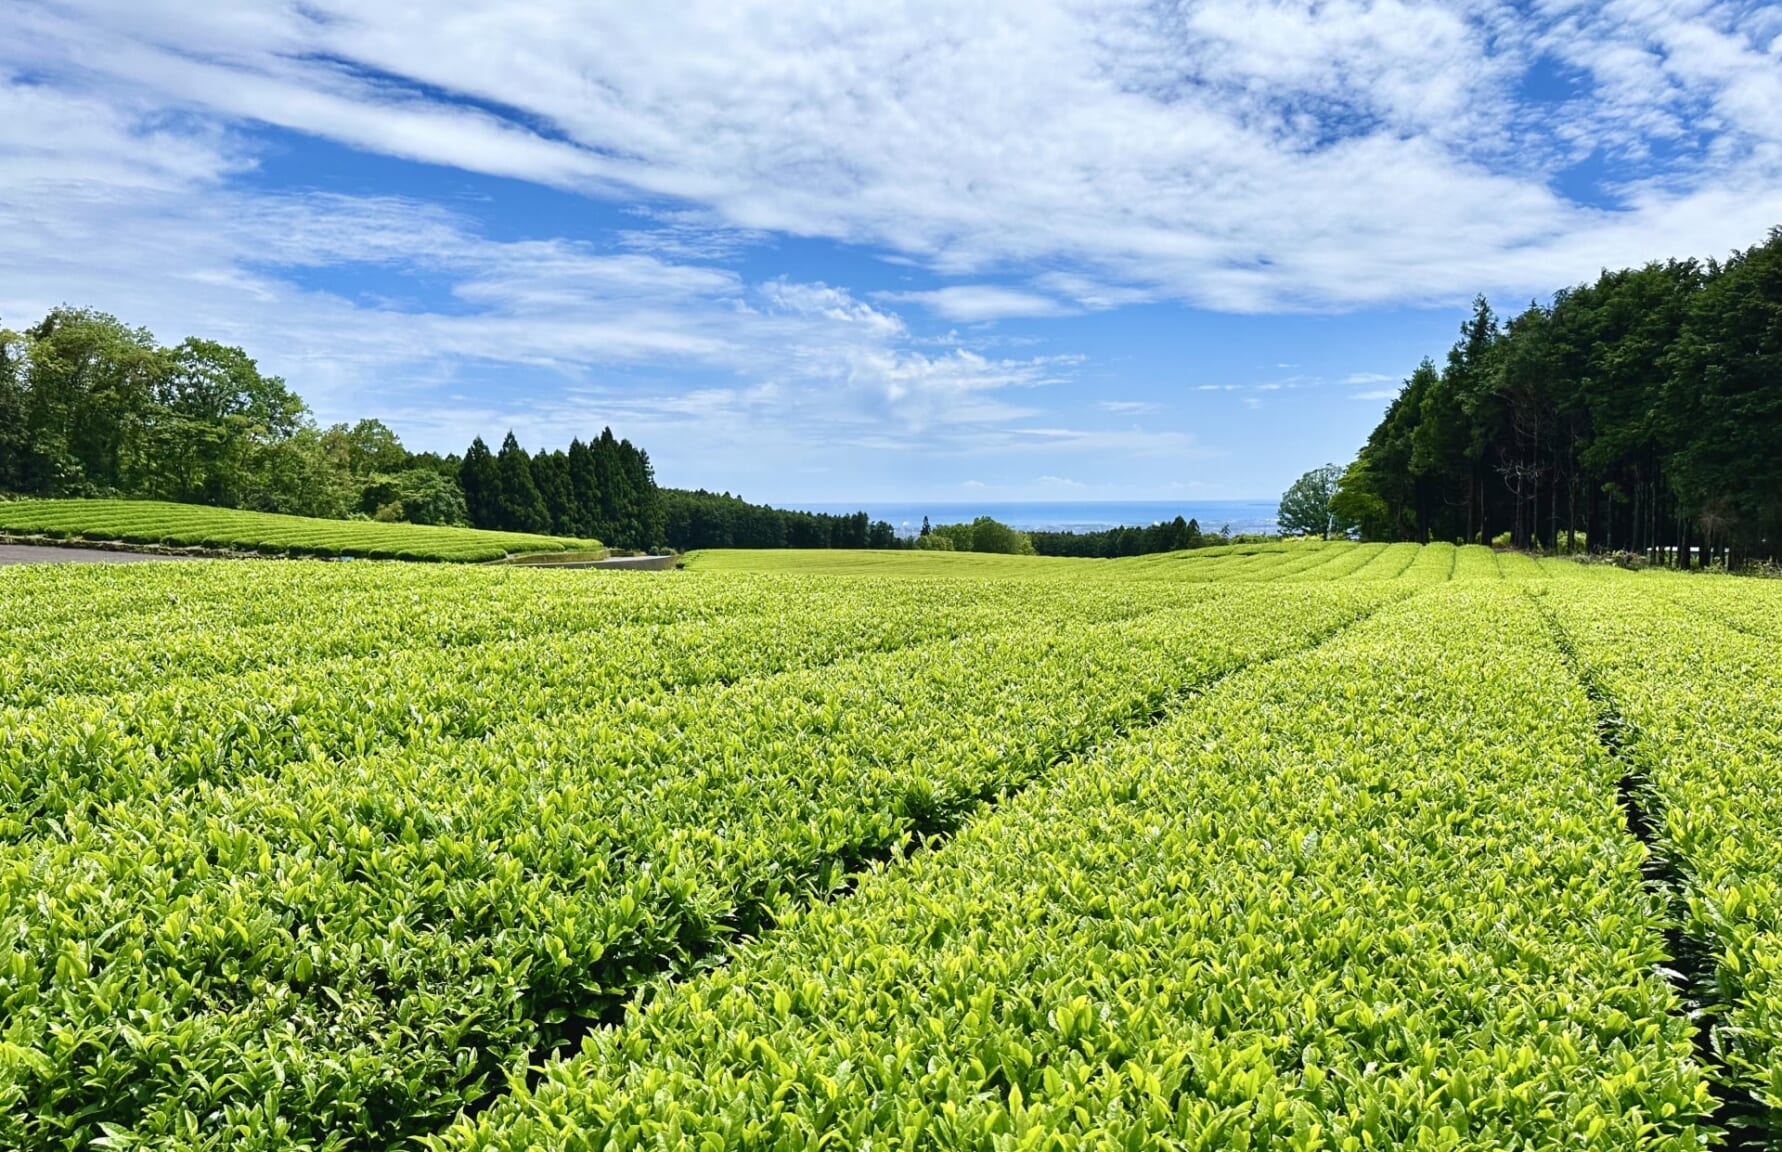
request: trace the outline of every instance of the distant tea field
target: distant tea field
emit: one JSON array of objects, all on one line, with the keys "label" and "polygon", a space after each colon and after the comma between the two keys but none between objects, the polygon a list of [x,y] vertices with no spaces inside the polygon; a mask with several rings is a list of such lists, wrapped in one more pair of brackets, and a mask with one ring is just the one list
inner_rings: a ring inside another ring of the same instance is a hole
[{"label": "distant tea field", "polygon": [[605,1150],[610,1149],[1686,1149],[1775,1146],[1782,1123],[1782,582],[1589,566],[1473,547],[1337,544],[1245,545],[1107,562],[915,552],[695,553],[679,573],[261,561],[0,569],[0,1148],[23,1149]]},{"label": "distant tea field", "polygon": [[511,555],[596,549],[599,542],[530,534],[402,523],[322,519],[155,501],[61,499],[57,500],[0,501],[0,532],[62,540],[109,542],[300,556],[466,562],[498,560]]}]

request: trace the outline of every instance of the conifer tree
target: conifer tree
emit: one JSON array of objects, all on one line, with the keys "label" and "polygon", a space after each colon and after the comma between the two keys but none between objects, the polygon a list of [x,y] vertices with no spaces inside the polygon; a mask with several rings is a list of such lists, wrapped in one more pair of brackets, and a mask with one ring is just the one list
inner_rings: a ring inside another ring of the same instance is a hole
[{"label": "conifer tree", "polygon": [[553,533],[566,536],[574,535],[576,518],[568,469],[568,458],[562,450],[548,452],[542,449],[533,456],[531,464],[533,478],[545,505]]},{"label": "conifer tree", "polygon": [[459,482],[464,494],[468,519],[473,527],[488,529],[500,527],[502,518],[501,476],[495,460],[482,438],[477,436],[467,451],[458,469]]},{"label": "conifer tree", "polygon": [[496,461],[500,477],[500,527],[509,531],[546,533],[550,531],[550,515],[533,479],[530,458],[519,445],[511,429],[505,439]]},{"label": "conifer tree", "polygon": [[567,468],[573,517],[573,535],[586,538],[604,539],[601,526],[600,489],[594,454],[589,446],[578,438],[571,441],[567,456]]},{"label": "conifer tree", "polygon": [[629,505],[628,484],[619,443],[608,426],[591,446],[600,498],[599,530],[596,534],[602,541],[617,547],[631,548],[626,522]]}]

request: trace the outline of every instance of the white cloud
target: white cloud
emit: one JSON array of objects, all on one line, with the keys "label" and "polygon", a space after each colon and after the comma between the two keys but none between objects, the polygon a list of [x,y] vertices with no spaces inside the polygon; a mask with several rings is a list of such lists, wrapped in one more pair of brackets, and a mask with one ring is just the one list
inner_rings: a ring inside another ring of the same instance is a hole
[{"label": "white cloud", "polygon": [[916,303],[946,319],[962,323],[970,323],[1012,318],[1039,318],[1066,315],[1073,310],[1054,299],[1031,292],[988,284],[954,285],[931,291],[881,292],[877,298],[898,302]]},{"label": "white cloud", "polygon": [[[260,121],[383,153],[605,194],[674,198],[717,234],[783,233],[865,243],[953,275],[1033,267],[1036,287],[1086,309],[1168,297],[1224,309],[1325,308],[1455,298],[1479,289],[1539,291],[1652,255],[1717,253],[1758,238],[1782,213],[1782,89],[1773,12],[1752,4],[1623,0],[1598,5],[1396,0],[1191,0],[1165,9],[1131,0],[885,6],[706,1],[668,7],[496,0],[439,7],[260,0],[217,10],[162,0],[42,0],[11,5],[0,60],[101,105],[166,116],[168,137]],[[1609,206],[1574,203],[1554,190],[1558,172],[1595,146],[1649,162],[1644,177],[1612,188]],[[1585,78],[1562,112],[1524,101],[1521,80],[1545,59]],[[944,315],[1033,315],[1010,297],[997,306],[974,285],[931,301]],[[683,257],[704,241],[667,235],[630,241]]]},{"label": "white cloud", "polygon": [[[160,150],[145,123],[46,88],[1,89],[20,113],[89,129],[43,140],[0,180],[0,263],[19,272],[0,280],[0,317],[20,323],[63,301],[99,306],[174,339],[193,332],[244,344],[271,370],[287,375],[326,420],[379,412],[419,446],[458,448],[473,435],[511,424],[544,445],[614,420],[631,435],[659,434],[659,456],[674,462],[682,444],[762,444],[768,434],[862,439],[904,447],[943,434],[960,437],[1030,417],[1033,408],[1002,397],[1069,377],[1075,362],[1065,357],[991,357],[960,343],[937,353],[917,347],[900,316],[854,298],[845,288],[781,278],[751,284],[730,268],[676,261],[658,251],[608,251],[563,239],[492,241],[469,218],[403,197],[252,193],[222,183],[235,161],[226,135]],[[379,285],[423,277],[445,285],[452,306],[305,287],[301,271],[367,268],[388,272]],[[542,400],[514,388],[506,401],[465,400],[464,378],[513,368],[554,373],[556,384]],[[620,390],[592,386],[598,372],[611,369],[734,378],[734,386],[693,388],[649,379]]]},{"label": "white cloud", "polygon": [[[1782,9],[1745,0],[1453,0],[1181,0],[993,0],[975,5],[692,0],[683,6],[475,0],[444,7],[280,0],[197,6],[172,0],[13,0],[0,14],[0,316],[17,323],[60,301],[104,306],[173,338],[195,331],[246,345],[332,417],[390,410],[442,446],[509,420],[548,443],[575,421],[622,419],[666,460],[694,441],[738,457],[844,470],[857,450],[1212,452],[1168,430],[1110,433],[1041,426],[1038,387],[1072,377],[1076,365],[971,325],[1181,302],[1232,311],[1329,310],[1461,300],[1478,290],[1530,294],[1652,257],[1717,253],[1758,240],[1782,215]],[[257,172],[269,125],[393,157],[530,181],[626,204],[636,221],[598,247],[543,230],[496,241],[466,214],[408,198],[269,190]],[[827,238],[917,270],[917,289],[880,295],[803,274],[765,279],[742,261],[803,237]],[[552,398],[491,400],[487,378],[507,371],[555,374]],[[1591,203],[1567,197],[1569,167],[1594,156],[1608,174]],[[1342,380],[1356,398],[1385,399],[1393,378],[1357,372]],[[1539,73],[1571,88],[1561,105],[1528,100],[1524,83]],[[943,337],[911,331],[908,304],[963,326]],[[1307,382],[1199,386],[1245,397]],[[1139,401],[1104,401],[1101,412],[1140,417]],[[838,455],[798,452],[816,436]]]},{"label": "white cloud", "polygon": [[1102,410],[1119,415],[1139,415],[1155,413],[1161,410],[1161,406],[1152,402],[1130,401],[1101,401],[1096,406]]}]

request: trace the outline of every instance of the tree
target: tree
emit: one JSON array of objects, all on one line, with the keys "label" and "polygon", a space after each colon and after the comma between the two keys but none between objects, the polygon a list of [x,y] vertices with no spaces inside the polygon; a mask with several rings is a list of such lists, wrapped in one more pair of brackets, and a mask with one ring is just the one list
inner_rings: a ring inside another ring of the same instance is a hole
[{"label": "tree", "polygon": [[532,475],[546,508],[552,533],[568,536],[575,534],[577,517],[567,455],[563,451],[547,452],[542,449],[532,457],[531,466]]},{"label": "tree", "polygon": [[572,440],[567,453],[567,467],[570,485],[570,496],[573,513],[573,529],[570,535],[583,538],[599,538],[601,511],[598,471],[592,450],[578,438]]},{"label": "tree", "polygon": [[1280,502],[1277,518],[1282,533],[1293,535],[1319,535],[1326,540],[1340,531],[1346,532],[1349,527],[1333,505],[1345,470],[1334,464],[1327,464],[1302,475],[1284,494]]},{"label": "tree", "polygon": [[1035,550],[1027,535],[988,516],[982,516],[972,522],[972,552],[1016,555],[1033,555]]},{"label": "tree", "polygon": [[634,445],[627,439],[620,442],[628,489],[631,497],[629,526],[632,542],[627,546],[640,549],[661,547],[664,535],[664,516],[652,467],[647,453]]},{"label": "tree", "polygon": [[[929,537],[919,538],[932,542],[926,547],[994,554],[1033,555],[1036,550],[1028,535],[987,516],[982,516],[967,524],[939,525],[932,526]],[[865,514],[859,514],[863,529],[865,524]]]},{"label": "tree", "polygon": [[20,490],[39,495],[101,495],[131,490],[145,463],[148,420],[154,408],[156,386],[168,369],[168,355],[145,328],[130,328],[107,313],[58,307],[27,332],[17,370],[21,375],[25,449],[16,465]]},{"label": "tree", "polygon": [[[657,496],[663,515],[663,542],[676,549],[731,547],[740,548],[826,548],[844,545],[855,524],[865,522],[863,513],[840,515],[792,511],[747,502],[729,493],[716,494],[701,490],[658,489]],[[917,546],[919,542],[904,542],[887,522],[881,521],[866,524],[866,540],[871,547],[898,548]]]},{"label": "tree", "polygon": [[306,424],[308,409],[280,378],[261,374],[255,361],[240,348],[190,337],[169,352],[167,369],[155,383],[155,408],[147,420],[149,449],[138,487],[149,494],[170,500],[239,507],[254,484],[253,469],[267,447],[287,440]]},{"label": "tree", "polygon": [[[478,436],[463,457],[409,452],[389,426],[372,418],[318,429],[302,400],[279,377],[265,374],[243,349],[195,337],[166,349],[148,333],[100,312],[63,307],[22,332],[0,328],[0,494],[146,497],[328,517],[353,516],[600,537],[633,548],[657,547],[666,539],[667,512],[646,450],[605,430],[592,444],[575,439],[568,450],[525,454],[510,430],[497,454]],[[736,503],[722,512],[723,532],[741,532],[757,546],[781,546],[795,523],[829,544],[836,524]],[[865,539],[869,529],[863,518],[850,535]]]},{"label": "tree", "polygon": [[340,468],[356,478],[364,478],[376,473],[397,473],[409,466],[410,456],[395,433],[377,419],[363,419],[349,427],[343,423],[333,425],[322,434],[331,457]]},{"label": "tree", "polygon": [[488,529],[500,527],[502,517],[502,488],[500,471],[485,442],[478,436],[473,440],[459,467],[459,484],[463,492],[469,521],[473,527]]},{"label": "tree", "polygon": [[25,340],[21,335],[8,329],[0,328],[0,491],[24,491],[26,455],[32,445],[26,421],[26,393],[24,375]]},{"label": "tree", "polygon": [[256,450],[239,506],[253,510],[323,518],[345,518],[353,508],[356,493],[352,481],[333,467],[319,433],[311,423],[299,426],[291,436],[262,445]]},{"label": "tree", "polygon": [[407,469],[394,474],[379,474],[371,477],[362,491],[359,509],[377,519],[408,522],[416,524],[454,526],[469,523],[464,492],[455,479],[425,467]]},{"label": "tree", "polygon": [[535,533],[549,533],[551,529],[550,515],[532,476],[531,460],[510,429],[495,460],[500,479],[499,528],[509,531]]},{"label": "tree", "polygon": [[607,426],[590,446],[594,465],[595,487],[599,495],[599,511],[592,535],[608,544],[620,547],[631,547],[621,541],[629,535],[626,526],[627,514],[630,506],[629,483],[617,438]]},{"label": "tree", "polygon": [[1532,305],[1502,326],[1479,300],[1439,375],[1427,361],[1409,380],[1344,477],[1334,507],[1372,539],[1488,539],[1502,527],[1520,547],[1571,548],[1581,535],[1591,550],[1635,551],[1676,565],[1782,554],[1782,390],[1782,233],[1780,228],[1762,245],[1717,262],[1673,261],[1602,273],[1595,282],[1557,291],[1550,305]]},{"label": "tree", "polygon": [[1690,303],[1685,321],[1666,360],[1669,371],[1659,415],[1671,451],[1667,470],[1681,505],[1679,520],[1694,521],[1740,555],[1776,556],[1782,552],[1782,227],[1772,231],[1767,244],[1734,254],[1724,265],[1716,266]]}]

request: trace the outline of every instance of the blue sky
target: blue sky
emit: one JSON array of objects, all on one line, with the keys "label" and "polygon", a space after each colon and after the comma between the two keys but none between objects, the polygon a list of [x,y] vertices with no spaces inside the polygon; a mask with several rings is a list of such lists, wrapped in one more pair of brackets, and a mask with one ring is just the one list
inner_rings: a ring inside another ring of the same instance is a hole
[{"label": "blue sky", "polygon": [[18,326],[60,301],[101,307],[171,340],[197,333],[239,343],[304,394],[322,422],[378,415],[413,447],[451,450],[513,427],[528,446],[558,446],[609,424],[651,451],[661,480],[778,501],[1272,497],[1305,467],[1350,457],[1417,359],[1443,354],[1475,292],[1508,309],[1609,266],[1726,251],[1758,241],[1782,214],[1782,8],[1754,3],[1452,3],[1234,0],[819,4],[789,0],[648,6],[510,0],[431,7],[247,0],[208,11],[177,0],[14,0],[0,18],[0,321]]}]

